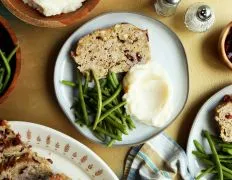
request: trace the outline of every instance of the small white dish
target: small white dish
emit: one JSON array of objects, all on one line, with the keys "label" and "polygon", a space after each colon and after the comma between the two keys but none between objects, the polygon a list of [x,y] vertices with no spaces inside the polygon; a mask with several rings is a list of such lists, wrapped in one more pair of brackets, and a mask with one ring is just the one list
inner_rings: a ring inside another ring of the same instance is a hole
[{"label": "small white dish", "polygon": [[196,150],[194,145],[193,140],[197,140],[199,143],[203,145],[207,152],[211,152],[207,140],[202,135],[202,130],[206,130],[210,132],[212,134],[216,134],[216,129],[214,117],[214,109],[226,94],[232,94],[232,85],[231,85],[224,88],[215,94],[210,98],[206,101],[199,111],[196,117],[192,126],[188,140],[187,147],[187,154],[189,165],[189,170],[192,176],[196,177],[199,172],[205,167],[192,153],[193,150]]},{"label": "small white dish", "polygon": [[10,121],[9,123],[11,127],[15,132],[20,134],[23,142],[25,142],[31,145],[33,150],[43,157],[51,159],[53,161],[52,168],[55,172],[59,173],[63,173],[67,175],[74,180],[91,180],[89,179],[102,180],[107,179],[118,180],[117,176],[113,172],[100,157],[99,157],[92,151],[84,145],[72,138],[62,133],[48,127],[36,124],[26,122],[14,121]]},{"label": "small white dish", "polygon": [[101,143],[91,132],[87,127],[80,127],[74,122],[75,120],[73,113],[70,109],[73,102],[73,96],[74,92],[72,88],[64,86],[60,82],[60,80],[74,80],[75,78],[74,74],[76,67],[70,56],[70,51],[76,48],[77,43],[80,38],[98,29],[106,28],[115,24],[125,22],[130,23],[142,29],[147,29],[149,35],[152,59],[156,61],[166,70],[173,89],[172,90],[173,95],[171,101],[173,106],[170,118],[166,120],[164,127],[160,128],[155,128],[136,122],[136,129],[132,131],[129,131],[129,135],[123,137],[122,141],[117,141],[115,145],[130,145],[143,143],[163,131],[178,115],[182,110],[187,100],[189,87],[189,78],[187,60],[183,45],[179,39],[167,26],[156,20],[142,15],[131,13],[108,13],[99,16],[91,20],[75,31],[68,39],[63,46],[57,58],[54,74],[54,80],[55,92],[59,103],[64,112],[74,126],[85,136],[94,142]]}]

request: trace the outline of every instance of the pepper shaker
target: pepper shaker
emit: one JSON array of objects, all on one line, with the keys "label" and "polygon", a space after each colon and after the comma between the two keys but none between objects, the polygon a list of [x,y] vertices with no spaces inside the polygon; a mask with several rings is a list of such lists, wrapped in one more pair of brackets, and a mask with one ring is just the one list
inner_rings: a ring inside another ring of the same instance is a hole
[{"label": "pepper shaker", "polygon": [[165,16],[170,16],[175,14],[177,7],[181,0],[156,0],[155,5],[154,3],[155,9],[158,15]]},{"label": "pepper shaker", "polygon": [[215,15],[212,9],[207,5],[201,3],[197,3],[189,7],[185,15],[185,24],[187,28],[191,31],[196,32],[204,32],[208,30],[214,23],[215,19]]}]

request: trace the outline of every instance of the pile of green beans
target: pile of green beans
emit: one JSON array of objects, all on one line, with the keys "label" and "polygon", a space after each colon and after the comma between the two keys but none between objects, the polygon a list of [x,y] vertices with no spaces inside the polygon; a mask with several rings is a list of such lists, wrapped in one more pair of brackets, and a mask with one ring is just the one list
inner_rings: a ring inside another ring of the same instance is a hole
[{"label": "pile of green beans", "polygon": [[[78,92],[76,97],[74,98],[74,102],[71,108],[74,112],[76,123],[81,126],[85,125],[92,131],[93,135],[109,147],[110,147],[117,141],[122,141],[122,134],[128,135],[128,130],[131,130],[135,128],[135,126],[131,118],[127,115],[124,107],[126,103],[122,98],[123,94],[123,89],[117,74],[110,72],[106,78],[99,80],[93,70],[82,75],[78,70],[77,75],[77,82],[72,82],[64,80],[60,83],[75,88]],[[94,87],[89,87],[90,79],[93,79],[94,83]]]},{"label": "pile of green beans", "polygon": [[8,86],[10,82],[12,75],[11,61],[13,58],[16,52],[17,52],[18,46],[16,46],[13,50],[8,56],[0,49],[0,96],[2,95]]},{"label": "pile of green beans", "polygon": [[227,179],[232,179],[232,144],[223,142],[222,140],[217,137],[212,135],[207,131],[203,131],[204,136],[207,140],[210,146],[211,151],[212,153],[211,154],[207,154],[203,147],[198,141],[194,140],[194,143],[196,150],[191,152],[208,167],[207,168],[202,170],[196,178],[196,180],[200,179],[204,176],[208,174],[214,174],[216,179],[222,180]]}]

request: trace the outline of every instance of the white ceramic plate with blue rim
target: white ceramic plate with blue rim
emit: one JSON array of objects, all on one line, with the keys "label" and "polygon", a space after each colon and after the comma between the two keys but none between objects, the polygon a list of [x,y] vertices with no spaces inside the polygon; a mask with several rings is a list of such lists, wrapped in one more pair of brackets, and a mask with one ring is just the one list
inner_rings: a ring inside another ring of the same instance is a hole
[{"label": "white ceramic plate with blue rim", "polygon": [[[192,153],[193,150],[196,150],[192,140],[196,139],[200,144],[202,144],[205,149],[208,153],[211,152],[207,140],[202,135],[202,131],[205,130],[209,131],[212,134],[217,135],[216,132],[216,124],[214,118],[214,110],[215,108],[226,94],[232,94],[232,85],[231,85],[224,88],[215,94],[205,102],[205,103],[201,108],[198,113],[195,119],[192,127],[190,133],[187,146],[187,155],[189,163],[189,170],[192,176],[196,177],[200,171],[201,170],[205,168],[204,164],[201,163]],[[207,180],[210,177],[206,177]]]},{"label": "white ceramic plate with blue rim", "polygon": [[129,135],[123,136],[123,140],[115,144],[118,145],[129,145],[142,143],[150,139],[165,129],[178,115],[182,110],[187,100],[189,87],[189,78],[187,60],[184,48],[180,40],[167,26],[156,20],[142,15],[122,12],[123,13],[109,13],[101,15],[89,21],[74,32],[68,39],[63,46],[57,58],[54,74],[54,81],[55,91],[59,104],[71,122],[81,133],[94,142],[101,143],[91,132],[87,127],[80,127],[74,122],[75,120],[73,113],[70,109],[73,102],[73,96],[74,92],[72,88],[64,86],[60,82],[60,80],[75,80],[74,74],[76,67],[71,58],[70,55],[71,50],[76,48],[77,43],[80,38],[98,29],[109,27],[118,23],[130,23],[142,29],[147,29],[150,43],[152,59],[158,62],[167,72],[172,88],[173,95],[171,101],[173,106],[171,115],[169,119],[163,120],[167,123],[161,128],[152,127],[136,122],[136,129],[129,132]]},{"label": "white ceramic plate with blue rim", "polygon": [[87,147],[74,139],[62,133],[48,127],[32,123],[19,121],[10,121],[9,123],[11,127],[15,132],[20,134],[22,141],[31,145],[33,151],[38,153],[41,156],[53,160],[52,167],[53,172],[59,173],[63,173],[70,177],[71,179],[76,180],[118,180],[117,176],[114,173],[107,165],[103,160]]}]

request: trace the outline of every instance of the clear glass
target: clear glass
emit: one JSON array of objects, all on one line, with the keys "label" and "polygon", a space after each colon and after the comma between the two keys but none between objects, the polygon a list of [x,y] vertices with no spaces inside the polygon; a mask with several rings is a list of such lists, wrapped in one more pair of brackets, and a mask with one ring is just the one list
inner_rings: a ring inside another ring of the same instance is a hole
[{"label": "clear glass", "polygon": [[171,16],[175,14],[178,4],[171,4],[167,2],[165,1],[167,0],[157,0],[154,5],[155,7],[155,9],[158,15],[165,16]]}]

